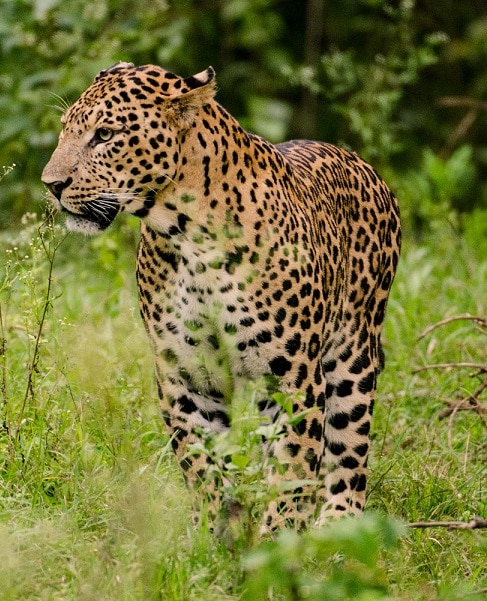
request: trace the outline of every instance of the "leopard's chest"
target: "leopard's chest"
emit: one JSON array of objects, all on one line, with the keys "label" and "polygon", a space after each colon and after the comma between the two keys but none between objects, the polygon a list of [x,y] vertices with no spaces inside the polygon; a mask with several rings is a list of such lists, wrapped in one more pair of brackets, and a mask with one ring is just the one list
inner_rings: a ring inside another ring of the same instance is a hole
[{"label": "leopard's chest", "polygon": [[184,380],[189,388],[201,393],[217,392],[226,398],[231,398],[237,381],[254,379],[267,372],[269,361],[276,349],[265,343],[266,337],[260,339],[264,344],[256,344],[260,334],[265,327],[256,315],[256,301],[258,294],[260,273],[248,261],[237,264],[228,261],[228,254],[198,252],[184,258],[180,257],[170,268],[159,263],[156,254],[153,261],[145,259],[139,267],[139,290],[142,314],[152,345],[158,370],[162,380]]}]

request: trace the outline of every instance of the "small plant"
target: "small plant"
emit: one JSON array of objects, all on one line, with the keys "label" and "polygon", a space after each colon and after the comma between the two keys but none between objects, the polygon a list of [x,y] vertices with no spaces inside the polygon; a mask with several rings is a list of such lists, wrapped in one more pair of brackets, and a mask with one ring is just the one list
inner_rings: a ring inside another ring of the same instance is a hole
[{"label": "small plant", "polygon": [[[26,214],[22,220],[23,228],[20,235],[16,235],[14,243],[7,250],[2,283],[0,287],[0,383],[1,401],[0,412],[3,425],[1,444],[8,449],[8,464],[14,473],[17,465],[22,472],[32,449],[23,448],[22,433],[25,428],[37,428],[42,420],[42,402],[38,397],[39,389],[43,387],[45,378],[45,369],[40,360],[43,349],[46,345],[47,316],[52,304],[53,269],[55,256],[65,237],[54,224],[53,215],[49,211],[41,224],[35,214]],[[22,357],[24,369],[19,369],[18,358]],[[11,305],[15,305],[13,322],[11,316]]]},{"label": "small plant", "polygon": [[2,166],[2,168],[0,172],[0,182],[11,172],[12,172],[16,166],[14,162],[12,165],[6,166]]},{"label": "small plant", "polygon": [[[419,167],[409,171],[396,179],[395,190],[401,201],[401,212],[403,220],[410,228],[416,238],[420,240],[437,228],[443,229],[446,225],[458,235],[464,234],[469,221],[475,221],[467,217],[469,211],[479,193],[476,182],[477,173],[473,157],[473,147],[465,145],[458,148],[448,157],[440,156],[428,148],[423,149]],[[477,228],[485,227],[485,222],[477,218]],[[478,244],[482,240],[482,236],[477,234]]]},{"label": "small plant", "polygon": [[281,599],[285,601],[342,601],[346,599],[369,601],[388,599],[388,578],[380,560],[382,550],[394,548],[405,529],[400,523],[381,515],[368,513],[360,517],[346,518],[331,523],[327,526],[301,534],[287,530],[280,533],[275,540],[263,543],[247,554],[244,563],[247,576],[244,601],[263,601],[267,599]]},{"label": "small plant", "polygon": [[[214,433],[203,429],[199,431],[201,441],[190,446],[189,455],[206,455],[209,461],[205,482],[218,481],[221,487],[223,505],[218,526],[218,533],[228,545],[249,548],[257,542],[263,511],[268,503],[276,499],[283,490],[313,483],[307,480],[295,480],[282,483],[278,486],[268,486],[267,477],[271,471],[283,468],[271,451],[273,443],[281,439],[285,434],[285,427],[295,425],[304,418],[307,412],[302,412],[296,415],[292,414],[293,398],[280,392],[271,393],[276,384],[265,378],[256,382],[247,384],[243,390],[233,396],[231,409],[232,415],[230,430],[220,433]],[[280,418],[274,420],[263,415],[259,410],[259,402],[270,396],[282,411]]]}]

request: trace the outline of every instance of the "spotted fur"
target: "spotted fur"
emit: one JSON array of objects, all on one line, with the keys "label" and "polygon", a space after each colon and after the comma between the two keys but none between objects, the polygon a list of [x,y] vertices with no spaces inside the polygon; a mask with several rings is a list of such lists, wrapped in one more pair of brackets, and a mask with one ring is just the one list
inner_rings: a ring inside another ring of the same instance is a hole
[{"label": "spotted fur", "polygon": [[[300,526],[315,520],[321,525],[329,516],[361,512],[364,507],[370,424],[381,357],[380,335],[388,296],[399,258],[400,224],[396,199],[377,173],[357,155],[328,144],[300,140],[274,145],[248,132],[214,100],[214,69],[184,79],[153,65],[138,67],[123,62],[103,72],[64,115],[59,143],[42,175],[70,229],[94,234],[106,228],[121,210],[141,218],[141,236],[137,262],[137,277],[141,311],[154,353],[160,402],[177,457],[189,483],[199,482],[208,467],[204,456],[188,456],[188,444],[198,442],[200,428],[218,432],[230,428],[232,399],[251,381],[267,378],[278,390],[295,396],[293,412],[307,414],[299,423],[290,426],[270,392],[260,400],[260,410],[274,421],[282,420],[282,437],[269,448],[283,468],[268,472],[269,483],[307,479],[317,482],[287,492],[269,506],[264,525],[271,529],[290,521]],[[218,485],[210,491],[217,506],[219,499]]]}]

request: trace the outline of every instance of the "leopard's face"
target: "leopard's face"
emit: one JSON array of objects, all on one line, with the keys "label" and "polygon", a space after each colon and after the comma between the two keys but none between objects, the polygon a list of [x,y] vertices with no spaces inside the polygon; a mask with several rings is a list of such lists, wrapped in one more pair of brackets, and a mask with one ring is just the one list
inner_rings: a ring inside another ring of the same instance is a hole
[{"label": "leopard's face", "polygon": [[43,172],[42,179],[50,190],[53,204],[67,215],[66,224],[69,229],[95,235],[110,225],[119,212],[126,211],[143,219],[154,205],[157,194],[176,181],[183,158],[181,154],[181,138],[191,123],[193,91],[198,90],[198,101],[202,103],[201,89],[207,88],[209,98],[213,93],[214,71],[210,68],[195,76],[184,79],[155,66],[135,67],[128,63],[120,63],[98,75],[94,82],[67,111],[62,118],[63,127],[57,147]]}]

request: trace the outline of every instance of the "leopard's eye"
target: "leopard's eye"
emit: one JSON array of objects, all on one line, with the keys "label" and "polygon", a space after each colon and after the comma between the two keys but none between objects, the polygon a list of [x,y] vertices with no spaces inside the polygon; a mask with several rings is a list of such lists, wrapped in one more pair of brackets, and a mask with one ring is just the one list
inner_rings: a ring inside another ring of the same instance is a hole
[{"label": "leopard's eye", "polygon": [[112,137],[114,133],[114,131],[113,130],[108,128],[103,127],[98,129],[97,129],[95,133],[95,137],[96,142],[105,142],[109,141]]}]

